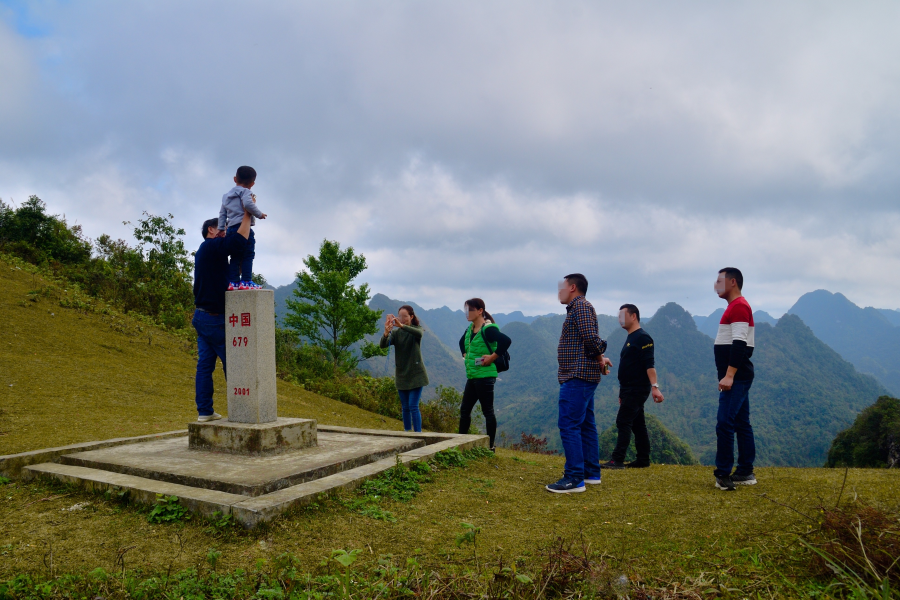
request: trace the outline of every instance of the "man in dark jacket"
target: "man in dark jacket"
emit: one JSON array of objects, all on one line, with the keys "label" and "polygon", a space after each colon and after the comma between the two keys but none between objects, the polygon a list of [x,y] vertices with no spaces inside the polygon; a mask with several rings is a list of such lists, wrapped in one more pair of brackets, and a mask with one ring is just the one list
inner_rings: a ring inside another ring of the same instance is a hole
[{"label": "man in dark jacket", "polygon": [[[610,461],[604,463],[601,467],[615,469],[648,467],[650,463],[650,443],[645,421],[644,406],[647,399],[652,394],[655,403],[660,403],[664,401],[663,395],[659,389],[655,364],[654,341],[641,326],[639,309],[634,304],[623,304],[620,309],[618,318],[620,326],[627,331],[628,335],[621,352],[618,370],[618,378],[620,386],[619,399],[620,406],[616,421],[618,432],[618,440]],[[624,461],[633,431],[635,439],[636,455],[635,461],[627,464]]]},{"label": "man in dark jacket", "polygon": [[246,212],[236,235],[225,236],[218,228],[218,218],[205,221],[202,228],[204,240],[195,254],[194,293],[196,309],[192,321],[198,335],[198,359],[195,383],[195,399],[198,412],[198,421],[203,422],[221,419],[221,415],[213,411],[213,374],[218,356],[221,360],[227,378],[225,335],[225,296],[228,285],[229,256],[240,256],[244,251],[250,231],[251,215]]}]

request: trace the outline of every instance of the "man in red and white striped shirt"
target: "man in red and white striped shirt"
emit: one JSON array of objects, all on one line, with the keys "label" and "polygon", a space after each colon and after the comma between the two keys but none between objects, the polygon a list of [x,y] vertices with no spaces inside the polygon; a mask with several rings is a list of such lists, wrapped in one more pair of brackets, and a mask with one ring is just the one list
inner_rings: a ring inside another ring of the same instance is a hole
[{"label": "man in red and white striped shirt", "polygon": [[[752,485],[757,483],[753,470],[753,463],[755,459],[755,441],[749,417],[749,392],[754,376],[754,368],[750,360],[755,346],[755,326],[751,307],[742,294],[743,277],[740,269],[729,267],[720,270],[714,288],[719,297],[729,302],[721,319],[714,345],[714,352],[719,381],[718,388],[720,392],[716,431],[717,437],[716,468],[714,473],[717,488],[728,491],[734,490],[736,485]],[[735,434],[737,438],[738,453],[737,464],[733,474]]]}]

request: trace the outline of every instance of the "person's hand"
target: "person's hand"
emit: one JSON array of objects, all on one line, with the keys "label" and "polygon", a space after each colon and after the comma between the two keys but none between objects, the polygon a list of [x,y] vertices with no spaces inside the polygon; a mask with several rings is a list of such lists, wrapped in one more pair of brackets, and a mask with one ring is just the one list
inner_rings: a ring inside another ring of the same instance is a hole
[{"label": "person's hand", "polygon": [[267,218],[267,214],[265,213],[264,213],[258,218],[262,219],[266,219]]},{"label": "person's hand", "polygon": [[488,355],[486,355],[482,356],[482,366],[490,366],[495,360],[495,356],[492,354]]},{"label": "person's hand", "polygon": [[612,362],[607,358],[601,354],[597,359],[601,369],[601,373],[604,375],[609,375],[612,365],[613,367]]},{"label": "person's hand", "polygon": [[400,322],[398,318],[394,317],[392,323],[392,327],[402,327],[402,323]]},{"label": "person's hand", "polygon": [[226,231],[224,230],[218,230],[216,237],[225,237],[226,235]]},{"label": "person's hand", "polygon": [[661,403],[664,401],[664,397],[659,388],[653,386],[651,394],[655,403]]},{"label": "person's hand", "polygon": [[726,376],[722,378],[719,382],[718,388],[720,392],[723,391],[728,391],[732,388],[733,382],[733,376]]}]

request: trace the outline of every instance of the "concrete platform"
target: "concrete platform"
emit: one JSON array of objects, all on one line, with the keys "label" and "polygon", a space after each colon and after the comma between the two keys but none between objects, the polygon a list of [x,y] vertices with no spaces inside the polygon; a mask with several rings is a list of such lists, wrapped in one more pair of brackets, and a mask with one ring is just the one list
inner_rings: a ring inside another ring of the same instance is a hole
[{"label": "concrete platform", "polygon": [[58,460],[61,464],[91,468],[199,488],[253,497],[344,471],[424,446],[424,440],[324,432],[318,435],[318,446],[292,452],[266,456],[239,455],[190,449],[184,438],[174,438],[64,455]]},{"label": "concrete platform", "polygon": [[317,432],[315,419],[279,418],[275,422],[254,424],[221,420],[206,422],[193,422],[188,425],[189,437],[189,447],[193,450],[203,450],[215,452],[261,456],[277,454],[317,446]]},{"label": "concrete platform", "polygon": [[[340,490],[349,490],[393,467],[397,461],[408,462],[428,459],[440,451],[455,448],[461,450],[488,446],[488,436],[479,435],[397,432],[328,426],[319,426],[320,447],[269,457],[244,456],[189,450],[186,432],[170,432],[149,442],[147,437],[114,440],[114,447],[107,447],[111,442],[96,442],[86,447],[95,449],[79,452],[77,447],[68,452],[61,448],[4,457],[23,479],[47,477],[82,486],[92,491],[127,490],[129,501],[153,505],[157,494],[174,495],[191,511],[202,515],[231,514],[236,521],[249,528],[274,519],[284,513]],[[225,490],[267,488],[273,481],[287,481],[288,485],[255,496]],[[158,473],[148,471],[148,456],[158,465],[167,463],[170,480],[157,479]],[[212,482],[214,488],[199,487],[174,480]],[[368,448],[368,454],[353,456],[352,445]],[[262,475],[261,465],[266,465],[268,475]],[[56,461],[35,464],[41,458]],[[290,460],[291,454],[296,454],[297,463]],[[155,477],[142,477],[141,472]]]}]

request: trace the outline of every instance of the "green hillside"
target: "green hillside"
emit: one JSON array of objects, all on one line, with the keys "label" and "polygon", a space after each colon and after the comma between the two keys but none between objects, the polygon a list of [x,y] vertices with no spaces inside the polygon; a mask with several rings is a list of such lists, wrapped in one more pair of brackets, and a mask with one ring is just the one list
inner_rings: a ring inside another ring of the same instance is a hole
[{"label": "green hillside", "polygon": [[826,467],[862,467],[891,468],[900,467],[900,399],[882,396],[872,405],[863,410],[851,426],[837,435],[829,451]]},{"label": "green hillside", "polygon": [[[757,438],[758,464],[811,466],[824,464],[831,439],[853,421],[857,413],[886,391],[873,378],[859,373],[819,339],[796,316],[785,315],[775,327],[764,324],[757,325],[754,359],[758,374],[751,392],[751,416]],[[688,444],[704,465],[712,462],[715,445],[715,419],[718,403],[711,339],[699,331],[693,318],[676,303],[664,305],[644,327],[655,338],[657,366],[666,401],[659,405],[648,404],[647,412],[656,415],[671,431]],[[524,431],[547,437],[558,450],[555,344],[539,327],[510,324],[506,330],[513,339],[517,362],[497,386],[499,428],[512,438]],[[601,430],[614,425],[618,388],[614,373],[600,383],[596,397],[596,416]],[[620,329],[610,334],[608,355],[615,363],[626,334]]]},{"label": "green hillside", "polygon": [[[651,445],[650,461],[654,464],[685,465],[697,465],[698,461],[688,445],[682,441],[673,433],[667,429],[657,417],[648,414],[645,418]],[[610,460],[618,440],[618,429],[615,425],[601,432],[599,439],[601,460]],[[633,435],[626,456],[626,461],[634,461],[636,456],[634,436]]]},{"label": "green hillside", "polygon": [[[93,440],[146,434],[186,428],[187,423],[195,419],[194,386],[195,359],[193,345],[130,317],[60,308],[60,300],[69,297],[64,288],[31,273],[27,264],[19,268],[0,260],[4,284],[0,288],[0,312],[6,322],[0,356],[0,455]],[[306,391],[296,386],[278,380],[279,412],[280,416],[314,418],[324,424],[402,429],[402,423]],[[215,408],[226,415],[225,383],[219,368],[216,375]]]},{"label": "green hillside", "polygon": [[787,312],[798,316],[810,327],[817,337],[827,344],[847,360],[854,364],[859,371],[872,375],[896,395],[900,394],[900,327],[895,326],[896,312],[876,309],[871,307],[861,308],[839,293],[833,294],[826,290],[817,290],[803,295]]},{"label": "green hillside", "polygon": [[[410,500],[381,499],[382,518],[359,512],[354,493],[319,500],[311,507],[286,514],[267,527],[247,532],[223,522],[198,519],[167,524],[150,523],[145,509],[79,489],[40,482],[0,482],[0,596],[15,598],[48,597],[292,597],[290,592],[334,584],[328,597],[342,597],[343,568],[335,560],[335,550],[357,551],[350,584],[357,591],[367,583],[377,584],[390,564],[399,565],[394,581],[430,581],[434,591],[462,581],[478,592],[451,597],[491,597],[485,590],[503,579],[508,564],[530,578],[546,577],[547,555],[575,558],[560,551],[560,546],[590,561],[575,587],[605,598],[611,582],[625,581],[631,597],[686,598],[724,596],[806,597],[833,584],[833,573],[819,569],[812,554],[796,543],[797,536],[810,534],[806,520],[797,513],[815,514],[824,500],[832,506],[845,487],[866,502],[894,514],[898,510],[895,471],[758,468],[759,487],[727,494],[714,490],[707,467],[656,465],[642,471],[604,472],[603,484],[576,496],[549,495],[542,486],[560,476],[564,458],[499,450],[496,456],[458,468],[436,471]],[[0,290],[0,313],[7,317],[6,338],[0,349],[0,454],[98,439],[179,429],[195,417],[192,398],[194,362],[190,343],[117,313],[60,308],[72,291],[0,260],[5,285]],[[332,424],[399,429],[399,423],[279,382],[279,413]],[[555,341],[537,326],[528,341],[554,349]],[[478,529],[477,548],[459,541],[465,523]],[[518,597],[577,597],[552,588],[546,593]],[[223,409],[224,382],[217,376],[217,409]],[[522,351],[522,365],[547,363],[533,361]],[[355,591],[352,597],[375,597]]]}]

